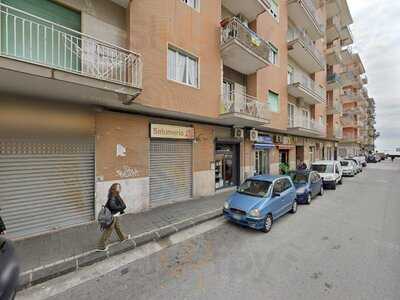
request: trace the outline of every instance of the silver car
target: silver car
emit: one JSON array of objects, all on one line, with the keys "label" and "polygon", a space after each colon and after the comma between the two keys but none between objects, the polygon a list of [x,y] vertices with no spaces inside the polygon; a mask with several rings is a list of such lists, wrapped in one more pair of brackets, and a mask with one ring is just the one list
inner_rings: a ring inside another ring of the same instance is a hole
[{"label": "silver car", "polygon": [[359,172],[357,164],[352,160],[348,159],[350,160],[341,160],[340,163],[342,167],[342,170],[343,176],[347,176],[354,177]]}]

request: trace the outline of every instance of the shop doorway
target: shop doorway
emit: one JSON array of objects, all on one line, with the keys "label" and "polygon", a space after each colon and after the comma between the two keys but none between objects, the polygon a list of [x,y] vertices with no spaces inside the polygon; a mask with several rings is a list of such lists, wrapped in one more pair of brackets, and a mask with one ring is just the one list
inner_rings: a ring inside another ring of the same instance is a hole
[{"label": "shop doorway", "polygon": [[303,161],[304,163],[304,146],[296,146],[296,167],[300,165]]},{"label": "shop doorway", "polygon": [[289,170],[289,150],[285,150],[287,149],[283,150],[279,150],[279,159],[280,163],[279,165],[280,173],[282,174],[286,174]]},{"label": "shop doorway", "polygon": [[228,187],[237,186],[239,183],[239,150],[237,144],[221,144],[217,143],[216,146],[215,171],[215,185],[216,189],[226,188]]},{"label": "shop doorway", "polygon": [[268,174],[269,172],[269,151],[267,150],[256,150],[255,153],[255,175],[261,175]]}]

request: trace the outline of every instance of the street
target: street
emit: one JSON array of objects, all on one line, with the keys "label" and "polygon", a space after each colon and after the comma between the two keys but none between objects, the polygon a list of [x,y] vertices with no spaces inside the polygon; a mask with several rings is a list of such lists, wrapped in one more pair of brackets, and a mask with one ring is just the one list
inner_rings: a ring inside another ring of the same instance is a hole
[{"label": "street", "polygon": [[300,205],[296,215],[288,214],[275,223],[270,233],[266,234],[228,223],[221,218],[207,222],[189,230],[193,235],[180,233],[183,239],[178,242],[174,236],[158,242],[160,251],[152,251],[151,254],[113,268],[109,266],[114,258],[21,292],[17,299],[39,299],[46,295],[51,295],[49,299],[98,299],[252,299],[400,299],[400,159],[394,162],[386,161],[376,164],[369,164],[362,173],[353,178],[344,178],[344,184],[335,191],[329,189],[323,197],[316,197],[310,206]]}]

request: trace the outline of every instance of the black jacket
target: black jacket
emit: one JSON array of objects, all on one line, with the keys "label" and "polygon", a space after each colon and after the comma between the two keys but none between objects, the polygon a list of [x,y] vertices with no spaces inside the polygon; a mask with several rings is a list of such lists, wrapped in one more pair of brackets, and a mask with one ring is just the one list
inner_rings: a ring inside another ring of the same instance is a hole
[{"label": "black jacket", "polygon": [[124,202],[120,196],[110,196],[106,204],[106,206],[110,211],[113,215],[120,213],[122,214],[126,208],[126,206]]},{"label": "black jacket", "polygon": [[1,218],[0,216],[0,233],[3,233],[1,232],[6,231],[6,227],[4,223]]}]

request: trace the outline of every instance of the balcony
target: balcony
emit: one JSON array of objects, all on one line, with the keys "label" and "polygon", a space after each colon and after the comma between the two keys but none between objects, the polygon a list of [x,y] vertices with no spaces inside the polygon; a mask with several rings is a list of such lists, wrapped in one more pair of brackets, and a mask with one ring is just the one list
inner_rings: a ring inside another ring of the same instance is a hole
[{"label": "balcony", "polygon": [[341,119],[343,128],[344,127],[359,128],[363,126],[363,122],[359,120],[355,119],[355,117],[350,115],[344,114],[342,118]]},{"label": "balcony", "polygon": [[339,101],[333,101],[331,100],[327,102],[327,109],[326,111],[327,115],[340,114],[343,112],[343,108],[341,102]]},{"label": "balcony", "polygon": [[0,15],[2,20],[0,54],[0,75],[2,79],[0,85],[0,92],[47,99],[71,101],[120,107],[123,103],[128,104],[142,92],[142,61],[140,55],[85,34],[62,26],[50,21],[35,16],[27,12],[0,3]]},{"label": "balcony", "polygon": [[364,99],[364,97],[360,91],[354,92],[350,90],[345,90],[344,89],[343,94],[340,95],[342,102],[343,103],[362,102]]},{"label": "balcony", "polygon": [[269,61],[270,45],[263,39],[254,32],[244,25],[236,18],[233,18],[222,24],[221,35],[221,53],[224,65],[225,65],[243,74],[247,75],[252,74],[269,65]]},{"label": "balcony", "polygon": [[317,14],[317,10],[313,0],[289,0],[288,5],[288,15],[291,20],[295,23],[298,28],[302,28],[306,29],[310,36],[312,40],[315,40],[323,37],[325,30],[324,25],[320,18]]},{"label": "balcony", "polygon": [[270,5],[267,1],[261,0],[251,0],[247,1],[239,0],[222,0],[222,5],[227,9],[234,15],[242,14],[249,22],[256,20],[257,16],[268,10]]},{"label": "balcony", "polygon": [[321,136],[325,135],[325,126],[319,123],[312,119],[303,117],[302,116],[298,116],[293,119],[289,119],[288,124],[288,130],[289,132],[302,134],[307,133],[316,135]]},{"label": "balcony", "polygon": [[340,75],[343,87],[344,86],[352,86],[358,89],[362,87],[362,83],[361,78],[358,74],[357,76],[353,71],[345,71],[340,74]]},{"label": "balcony", "polygon": [[367,75],[363,75],[361,78],[363,86],[364,85],[368,84],[368,79]]},{"label": "balcony", "polygon": [[308,35],[303,31],[297,28],[290,28],[288,31],[288,54],[302,67],[309,73],[314,73],[319,71],[324,70],[326,63],[324,56],[320,53]]},{"label": "balcony", "polygon": [[266,124],[270,123],[271,115],[267,102],[261,102],[255,97],[235,91],[224,93],[221,100],[220,118],[224,123],[228,125],[245,126],[257,126]]},{"label": "balcony", "polygon": [[293,96],[293,97],[302,99],[306,103],[311,105],[316,104],[325,103],[325,89],[321,86],[315,83],[311,78],[304,74],[298,72],[294,72],[288,79],[289,83],[288,87],[288,91],[289,95]]},{"label": "balcony", "polygon": [[360,139],[359,137],[353,134],[344,133],[342,138],[342,142],[351,143],[358,143]]},{"label": "balcony", "polygon": [[333,17],[332,17],[327,20],[326,35],[326,40],[328,43],[332,42],[337,39],[340,38],[341,27],[340,23],[340,19],[336,16],[335,16]]},{"label": "balcony", "polygon": [[353,44],[354,41],[352,33],[349,27],[350,26],[345,26],[340,29],[340,35],[342,46],[347,46]]},{"label": "balcony", "polygon": [[342,84],[341,79],[339,75],[335,73],[330,73],[332,74],[327,74],[327,90],[331,90],[333,89],[340,88]]},{"label": "balcony", "polygon": [[337,139],[342,139],[343,135],[343,129],[341,127],[337,126],[336,125],[333,131],[333,137]]},{"label": "balcony", "polygon": [[326,49],[326,58],[327,64],[332,65],[340,64],[342,62],[341,49],[340,45],[338,44],[336,45]]},{"label": "balcony", "polygon": [[362,108],[357,106],[355,107],[347,108],[343,108],[343,113],[347,116],[351,116],[359,114],[361,114],[363,110],[362,109]]},{"label": "balcony", "polygon": [[326,10],[327,18],[329,18],[335,16],[339,14],[341,9],[341,1],[339,0],[327,0],[326,3]]}]

